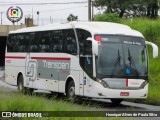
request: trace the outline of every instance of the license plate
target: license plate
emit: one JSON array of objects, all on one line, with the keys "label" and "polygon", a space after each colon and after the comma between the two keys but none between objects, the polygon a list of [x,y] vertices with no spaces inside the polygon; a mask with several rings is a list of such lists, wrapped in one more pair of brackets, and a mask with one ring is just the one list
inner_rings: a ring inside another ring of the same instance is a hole
[{"label": "license plate", "polygon": [[121,91],[120,96],[129,96],[129,92],[122,92]]}]

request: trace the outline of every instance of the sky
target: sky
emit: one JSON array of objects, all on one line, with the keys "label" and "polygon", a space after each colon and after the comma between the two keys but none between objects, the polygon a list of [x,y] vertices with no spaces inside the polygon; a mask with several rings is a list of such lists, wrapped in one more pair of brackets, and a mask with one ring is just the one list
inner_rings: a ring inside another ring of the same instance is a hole
[{"label": "sky", "polygon": [[[1,0],[0,3],[0,12],[2,12],[2,24],[4,25],[8,24],[12,24],[8,19],[6,16],[6,13],[9,7],[13,6],[17,6],[21,8],[23,12],[23,18],[22,20],[18,22],[18,24],[23,23],[24,23],[24,18],[27,17],[31,17],[31,19],[33,15],[34,21],[34,22],[36,25],[38,20],[37,11],[39,11],[39,25],[43,25],[51,23],[50,22],[50,17],[52,21],[53,19],[53,23],[62,22],[66,22],[67,17],[71,14],[78,16],[78,19],[81,21],[87,21],[88,19],[88,0]],[[95,8],[94,9],[94,14],[101,12],[101,11]],[[48,3],[50,4],[45,4]]]}]

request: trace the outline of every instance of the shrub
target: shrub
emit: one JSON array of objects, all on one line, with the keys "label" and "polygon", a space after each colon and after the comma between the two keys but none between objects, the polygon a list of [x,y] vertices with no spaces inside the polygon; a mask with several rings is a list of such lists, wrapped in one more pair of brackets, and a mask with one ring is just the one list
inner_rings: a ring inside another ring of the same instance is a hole
[{"label": "shrub", "polygon": [[116,15],[118,14],[112,13],[105,13],[103,14],[98,14],[94,16],[95,21],[99,21],[108,22],[114,22],[119,23],[120,22],[120,18]]},{"label": "shrub", "polygon": [[160,31],[160,20],[153,20],[145,18],[141,19],[143,18],[135,18],[137,19],[129,20],[124,20],[122,21],[121,19],[121,23],[124,24],[128,25],[133,29],[137,30],[143,34],[146,40],[156,43],[160,45],[160,33],[159,35]]}]

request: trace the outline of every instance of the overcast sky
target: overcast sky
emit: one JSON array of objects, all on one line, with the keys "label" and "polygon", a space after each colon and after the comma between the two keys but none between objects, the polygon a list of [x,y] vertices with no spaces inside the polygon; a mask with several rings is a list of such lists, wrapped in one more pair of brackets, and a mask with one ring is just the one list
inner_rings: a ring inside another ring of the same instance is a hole
[{"label": "overcast sky", "polygon": [[[61,20],[63,23],[70,13],[71,13],[77,16],[78,16],[79,20],[83,21],[87,21],[88,19],[88,0],[1,0],[0,3],[0,12],[3,12],[2,21],[3,24],[13,24],[7,19],[6,14],[6,13],[9,7],[14,6],[19,6],[22,10],[24,15],[22,20],[18,23],[24,23],[24,18],[28,16],[32,17],[32,13],[33,13],[34,23],[37,24],[37,11],[40,11],[39,18],[40,19],[39,24],[40,25],[48,24],[50,21],[50,17],[52,18],[54,23],[56,22],[60,22]],[[96,8],[95,11],[94,9],[95,13],[99,12]],[[69,3],[71,2],[80,2],[78,3]],[[45,4],[47,3],[52,3],[50,4]]]}]

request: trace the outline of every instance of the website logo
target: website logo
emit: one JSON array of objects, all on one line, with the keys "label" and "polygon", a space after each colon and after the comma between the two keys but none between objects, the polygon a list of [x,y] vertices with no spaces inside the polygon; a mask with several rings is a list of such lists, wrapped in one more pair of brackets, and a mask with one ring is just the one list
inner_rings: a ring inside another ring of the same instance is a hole
[{"label": "website logo", "polygon": [[11,11],[10,15],[11,13],[11,17],[18,17],[18,12],[20,11],[16,8],[11,8],[10,13]]},{"label": "website logo", "polygon": [[11,112],[2,112],[2,117],[11,117]]},{"label": "website logo", "polygon": [[14,24],[16,22],[20,21],[21,20],[23,16],[23,12],[21,8],[17,6],[13,7],[15,6],[11,6],[7,11],[7,18]]}]

